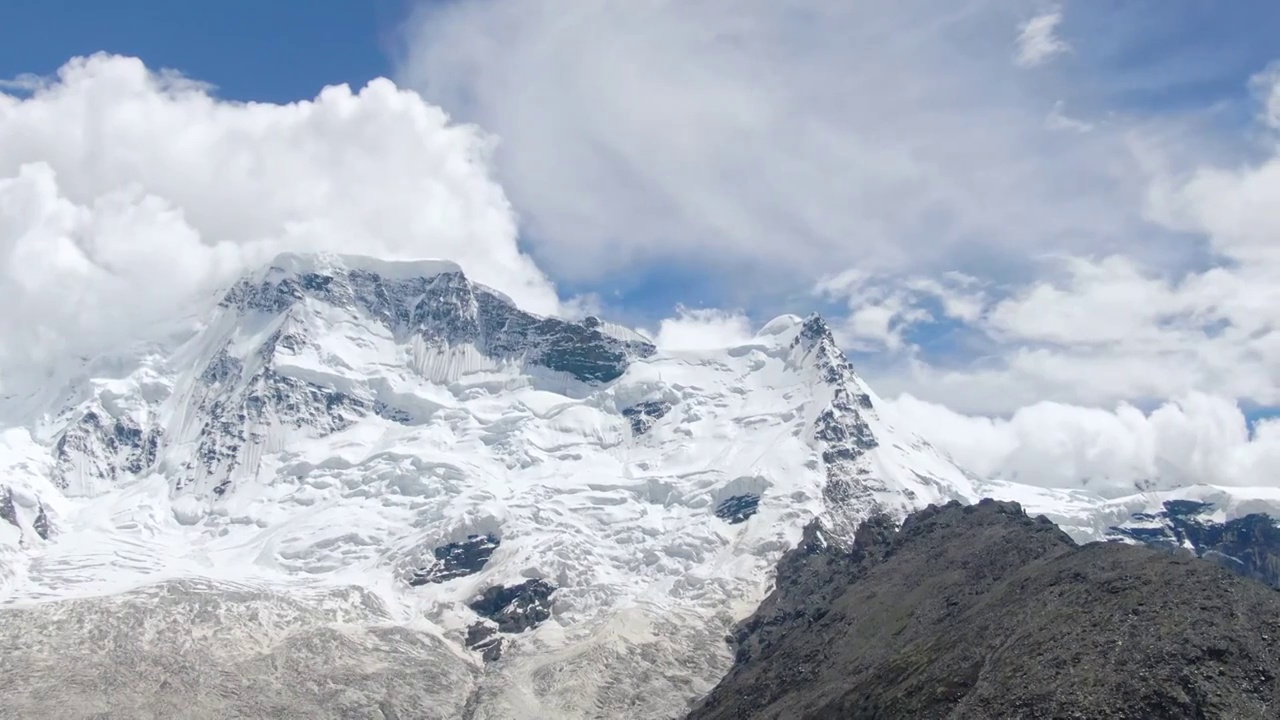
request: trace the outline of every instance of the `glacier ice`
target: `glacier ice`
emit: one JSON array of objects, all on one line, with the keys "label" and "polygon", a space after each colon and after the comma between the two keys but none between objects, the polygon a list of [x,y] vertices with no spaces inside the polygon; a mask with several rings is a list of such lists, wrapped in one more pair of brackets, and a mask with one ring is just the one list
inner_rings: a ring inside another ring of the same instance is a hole
[{"label": "glacier ice", "polygon": [[[671,717],[713,686],[732,661],[723,635],[768,592],[774,565],[816,517],[831,541],[847,540],[860,520],[879,510],[900,516],[925,504],[995,495],[1047,514],[1081,537],[1099,537],[1118,514],[1141,505],[975,478],[892,418],[843,356],[821,318],[785,316],[768,323],[751,342],[728,350],[663,352],[638,333],[591,317],[579,323],[525,313],[499,293],[472,283],[449,261],[391,262],[348,256],[284,255],[211,301],[200,325],[172,348],[108,361],[113,371],[98,377],[91,361],[78,381],[4,407],[0,460],[0,639],[61,623],[51,642],[76,643],[75,624],[136,617],[142,625],[199,614],[209,673],[305,647],[298,662],[322,664],[317,654],[343,647],[350,655],[324,677],[359,677],[378,692],[349,701],[400,708],[435,702],[443,717]],[[122,626],[129,662],[147,664],[145,640]],[[286,702],[288,693],[269,677],[254,687],[267,702]],[[298,707],[325,707],[323,691],[303,688]],[[46,650],[26,647],[27,670],[49,661]],[[404,687],[404,677],[434,673],[434,679],[417,689]],[[359,671],[358,659],[389,663],[382,674]],[[171,651],[154,648],[153,663],[173,660]]]}]

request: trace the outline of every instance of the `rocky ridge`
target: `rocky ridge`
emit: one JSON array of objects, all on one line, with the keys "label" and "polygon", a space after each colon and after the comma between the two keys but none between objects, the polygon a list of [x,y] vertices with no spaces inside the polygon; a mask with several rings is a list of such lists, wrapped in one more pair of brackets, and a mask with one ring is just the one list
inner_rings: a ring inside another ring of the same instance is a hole
[{"label": "rocky ridge", "polygon": [[1271,718],[1280,706],[1280,595],[1265,586],[1188,555],[1177,556],[1145,547],[1108,542],[1078,546],[1049,520],[1029,518],[1017,504],[985,500],[973,506],[932,506],[907,518],[900,530],[886,517],[862,524],[851,552],[829,544],[816,524],[806,529],[804,540],[779,563],[776,589],[734,634],[735,666],[690,715],[690,719],[733,718],[1224,718]]},{"label": "rocky ridge", "polygon": [[1169,500],[1162,503],[1162,510],[1154,513],[1135,513],[1123,524],[1110,528],[1108,539],[1141,543],[1173,552],[1190,552],[1201,558],[1217,563],[1233,571],[1280,589],[1280,530],[1271,514],[1253,513],[1223,521],[1215,519],[1216,509],[1213,503],[1193,500]]}]

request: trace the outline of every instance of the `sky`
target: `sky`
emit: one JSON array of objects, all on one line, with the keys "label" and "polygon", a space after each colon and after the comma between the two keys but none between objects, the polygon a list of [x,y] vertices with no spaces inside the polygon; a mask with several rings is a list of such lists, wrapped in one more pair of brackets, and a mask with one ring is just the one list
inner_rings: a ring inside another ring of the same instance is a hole
[{"label": "sky", "polygon": [[1280,6],[1270,2],[945,0],[724,0],[617,2],[606,0],[424,0],[224,2],[9,0],[0,9],[0,257],[0,390],[60,357],[85,357],[159,334],[175,308],[284,250],[329,250],[399,257],[445,256],[534,311],[574,316],[595,312],[643,329],[671,348],[733,345],[776,314],[823,312],[864,377],[930,439],[996,473],[1011,463],[1057,463],[1094,474],[1179,472],[1208,481],[1223,473],[1244,484],[1262,467],[1279,470],[1280,329]]}]

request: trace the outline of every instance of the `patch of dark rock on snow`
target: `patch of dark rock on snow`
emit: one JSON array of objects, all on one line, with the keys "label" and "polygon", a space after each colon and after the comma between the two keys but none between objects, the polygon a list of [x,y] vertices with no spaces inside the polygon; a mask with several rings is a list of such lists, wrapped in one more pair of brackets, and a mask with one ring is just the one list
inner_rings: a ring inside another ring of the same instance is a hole
[{"label": "patch of dark rock on snow", "polygon": [[434,548],[433,552],[436,562],[430,567],[414,572],[408,581],[410,586],[418,586],[435,583],[443,583],[454,579],[471,575],[483,569],[500,543],[499,538],[491,533],[484,535],[470,535],[465,541],[450,543]]},{"label": "patch of dark rock on snow", "polygon": [[465,642],[466,646],[482,654],[482,659],[486,662],[494,662],[501,658],[503,647],[503,639],[497,635],[497,630],[491,625],[481,622],[477,622],[469,626]]},{"label": "patch of dark rock on snow", "polygon": [[645,401],[623,409],[621,414],[629,420],[634,435],[641,435],[647,432],[653,425],[658,420],[665,416],[673,407],[671,403],[665,401],[656,400],[652,401]]},{"label": "patch of dark rock on snow", "polygon": [[828,542],[817,524],[806,527],[801,543],[779,561],[775,590],[734,633],[735,667],[691,713],[689,718],[913,718],[985,720],[1003,718],[1185,718],[1247,720],[1277,717],[1280,697],[1280,592],[1187,555],[1174,555],[1138,545],[1103,542],[1080,546],[1045,518],[1030,519],[1017,504],[985,500],[973,506],[933,506],[907,517],[900,530],[886,517],[875,517],[858,528],[851,552]]},{"label": "patch of dark rock on snow", "polygon": [[413,415],[404,409],[393,406],[381,401],[375,401],[373,405],[373,410],[375,414],[384,419],[403,425],[409,425],[413,423],[414,419]]},{"label": "patch of dark rock on snow", "polygon": [[729,496],[719,504],[714,512],[716,516],[732,524],[738,524],[744,522],[757,512],[760,499],[759,495],[749,494]]},{"label": "patch of dark rock on snow", "polygon": [[51,528],[49,519],[43,504],[39,504],[37,515],[34,520],[32,525],[33,529],[40,538],[44,540],[48,540],[51,533]]},{"label": "patch of dark rock on snow", "polygon": [[1114,539],[1126,538],[1173,552],[1180,552],[1189,547],[1198,557],[1215,562],[1238,573],[1280,589],[1280,529],[1273,518],[1267,514],[1255,513],[1221,523],[1215,521],[1208,515],[1215,509],[1212,503],[1184,500],[1171,500],[1163,503],[1164,511],[1157,513],[1138,513],[1131,517],[1134,526],[1119,525],[1111,528],[1110,537]]},{"label": "patch of dark rock on snow", "polygon": [[539,625],[551,616],[551,596],[557,588],[542,579],[531,579],[517,585],[509,586],[494,586],[487,589],[479,599],[469,604],[470,608],[478,614],[495,622],[499,631],[505,633],[519,633]]},{"label": "patch of dark rock on snow", "polygon": [[4,520],[15,527],[21,527],[18,521],[15,502],[11,488],[6,487],[0,497],[0,520]]}]

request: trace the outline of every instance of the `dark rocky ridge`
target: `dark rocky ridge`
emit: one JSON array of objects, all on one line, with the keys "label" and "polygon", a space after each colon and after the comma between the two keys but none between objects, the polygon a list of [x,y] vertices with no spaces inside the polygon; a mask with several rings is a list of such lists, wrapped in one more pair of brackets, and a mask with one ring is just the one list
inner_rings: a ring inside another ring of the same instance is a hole
[{"label": "dark rocky ridge", "polygon": [[613,381],[625,371],[631,357],[648,357],[656,348],[646,342],[619,339],[603,331],[601,321],[595,317],[576,322],[534,315],[516,308],[508,299],[468,280],[461,272],[447,272],[428,277],[387,278],[365,269],[341,269],[332,275],[309,272],[293,275],[275,267],[281,274],[259,282],[244,279],[230,290],[221,302],[224,307],[280,313],[307,296],[339,307],[358,308],[399,335],[417,334],[429,341],[455,345],[471,342],[492,358],[523,358],[529,363],[566,373],[588,384]]},{"label": "dark rocky ridge", "polygon": [[830,544],[816,524],[806,529],[802,543],[779,562],[776,589],[735,633],[736,658],[734,668],[688,717],[693,718],[1134,718],[1275,718],[1280,704],[1280,593],[1186,554],[1177,555],[1135,545],[1099,542],[1080,547],[1048,520],[1028,518],[1017,504],[986,501],[968,507],[953,503],[912,514],[898,531],[886,517],[875,518],[859,527],[851,553]]},{"label": "dark rocky ridge", "polygon": [[[491,358],[502,360],[520,359],[528,364],[562,372],[590,385],[607,383],[622,375],[634,357],[646,357],[657,351],[651,343],[614,337],[597,317],[575,322],[538,316],[518,309],[507,298],[467,279],[460,271],[418,277],[385,277],[367,269],[336,267],[326,273],[293,271],[272,266],[265,279],[243,279],[226,292],[219,305],[239,313],[258,312],[280,315],[307,298],[356,312],[384,326],[400,338],[418,337],[429,344],[454,346],[469,343]],[[231,489],[226,477],[236,471],[245,448],[263,441],[253,428],[275,424],[308,429],[320,437],[342,430],[373,413],[396,423],[411,424],[413,415],[374,397],[347,393],[283,374],[275,369],[276,353],[298,353],[313,341],[289,324],[269,337],[258,350],[255,374],[246,377],[246,361],[224,349],[203,370],[195,399],[204,422],[196,452],[180,466],[175,486],[182,489],[204,478],[214,478],[208,489],[220,497]],[[113,478],[125,471],[103,473]]]},{"label": "dark rocky ridge", "polygon": [[833,387],[833,396],[827,407],[822,410],[814,424],[814,438],[823,444],[822,455],[827,481],[823,489],[824,499],[831,508],[866,505],[876,492],[886,489],[882,481],[863,471],[858,462],[865,454],[878,446],[878,441],[860,411],[871,409],[871,398],[859,391],[855,372],[823,319],[815,313],[805,320],[792,345],[811,357],[824,382]]},{"label": "dark rocky ridge", "polygon": [[1175,552],[1190,547],[1197,556],[1212,561],[1241,574],[1280,589],[1280,528],[1271,516],[1259,512],[1220,523],[1208,517],[1214,507],[1211,503],[1183,500],[1171,500],[1163,503],[1164,510],[1158,513],[1139,513],[1132,516],[1127,523],[1112,528],[1109,537],[1113,539],[1127,539]]}]

